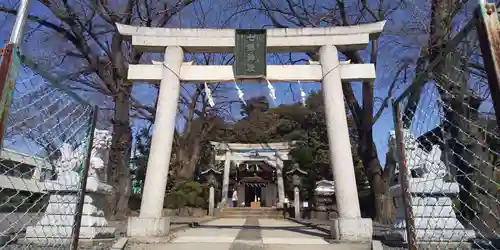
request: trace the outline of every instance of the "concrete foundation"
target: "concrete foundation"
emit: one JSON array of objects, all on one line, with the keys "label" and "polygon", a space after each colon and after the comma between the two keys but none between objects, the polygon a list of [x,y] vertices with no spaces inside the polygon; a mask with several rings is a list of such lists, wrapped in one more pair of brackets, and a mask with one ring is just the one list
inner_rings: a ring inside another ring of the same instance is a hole
[{"label": "concrete foundation", "polygon": [[127,236],[132,237],[163,237],[168,235],[170,228],[170,221],[171,221],[170,217],[153,218],[133,217],[129,217],[128,220],[127,232]]},{"label": "concrete foundation", "polygon": [[332,221],[331,230],[331,235],[333,239],[337,240],[353,242],[368,242],[372,240],[373,234],[373,225],[371,219],[361,218],[355,218],[351,219],[345,218],[339,218]]}]

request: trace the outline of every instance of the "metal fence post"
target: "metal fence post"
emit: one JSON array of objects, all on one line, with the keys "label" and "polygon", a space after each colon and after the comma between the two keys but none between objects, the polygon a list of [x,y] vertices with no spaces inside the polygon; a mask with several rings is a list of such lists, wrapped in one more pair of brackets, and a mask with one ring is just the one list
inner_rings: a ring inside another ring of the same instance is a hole
[{"label": "metal fence post", "polygon": [[1,150],[7,120],[13,92],[18,69],[16,68],[11,68],[14,62],[19,65],[18,60],[14,61],[16,58],[17,49],[22,37],[24,28],[28,14],[29,4],[30,6],[30,0],[21,0],[19,6],[9,42],[2,51],[2,61],[0,65],[0,148]]},{"label": "metal fence post", "polygon": [[406,229],[407,235],[408,249],[413,250],[417,250],[417,244],[415,228],[415,223],[413,215],[412,206],[411,202],[412,202],[411,196],[408,189],[409,188],[408,171],[406,163],[405,150],[403,124],[401,110],[401,106],[400,102],[394,102],[393,108],[395,123],[395,128],[397,151],[397,157],[399,165],[400,186],[401,190],[401,203],[404,208],[405,212],[404,216],[405,216]]},{"label": "metal fence post", "polygon": [[87,145],[83,167],[83,170],[81,174],[80,189],[79,197],[77,205],[75,211],[74,220],[74,224],[72,232],[72,241],[71,250],[78,250],[78,245],[80,230],[81,223],[86,191],[87,178],[89,170],[91,154],[93,146],[94,133],[98,116],[98,107],[94,106],[91,119],[90,125]]},{"label": "metal fence post", "polygon": [[500,51],[500,24],[497,13],[496,5],[493,3],[487,3],[483,0],[480,0],[478,8],[476,9],[474,18],[478,20],[476,23],[478,35],[481,51],[483,56],[484,64],[487,75],[489,87],[491,92],[492,100],[496,115],[498,129],[500,130]]}]

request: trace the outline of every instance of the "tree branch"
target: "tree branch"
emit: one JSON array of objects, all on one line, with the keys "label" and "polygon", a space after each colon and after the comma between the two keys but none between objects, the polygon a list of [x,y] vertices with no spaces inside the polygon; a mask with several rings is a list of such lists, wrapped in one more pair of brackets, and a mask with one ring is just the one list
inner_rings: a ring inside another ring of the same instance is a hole
[{"label": "tree branch", "polygon": [[391,98],[399,76],[407,66],[407,64],[403,64],[398,70],[392,82],[389,87],[387,95],[382,101],[381,107],[379,109],[376,113],[373,119],[373,124],[377,123],[376,122],[380,117],[383,113],[384,109],[388,107],[390,98]]},{"label": "tree branch", "polygon": [[[48,21],[43,19],[40,17],[33,15],[28,15],[27,19],[30,21],[35,22],[41,25],[42,26],[49,28],[57,32],[63,36],[68,40],[73,43],[78,43],[77,39],[72,33],[61,26]],[[0,12],[2,12],[13,15],[17,15],[17,10],[11,9],[1,6],[0,7]]]}]

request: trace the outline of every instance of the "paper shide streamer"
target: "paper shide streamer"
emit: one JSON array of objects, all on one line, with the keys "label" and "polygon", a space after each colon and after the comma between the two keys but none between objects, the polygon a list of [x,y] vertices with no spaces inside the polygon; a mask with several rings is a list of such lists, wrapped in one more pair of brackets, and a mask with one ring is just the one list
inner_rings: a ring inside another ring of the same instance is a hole
[{"label": "paper shide streamer", "polygon": [[[268,90],[269,88],[269,96],[273,101],[275,105],[277,100],[276,95],[276,91],[272,84],[271,84],[269,80],[266,79]],[[234,82],[238,97],[243,104],[246,105],[246,102],[244,98],[244,94],[240,87],[238,85],[235,79]]]},{"label": "paper shide streamer", "polygon": [[305,107],[306,105],[306,94],[304,90],[303,89],[302,85],[300,81],[298,81],[300,92],[300,96],[302,105]]},{"label": "paper shide streamer", "polygon": [[246,105],[246,102],[244,98],[244,94],[243,92],[238,85],[235,79],[233,79],[237,93],[238,97],[243,104]]},{"label": "paper shide streamer", "polygon": [[211,90],[206,82],[204,82],[204,88],[207,100],[210,106],[213,107],[215,106],[215,102],[212,95]]},{"label": "paper shide streamer", "polygon": [[268,79],[266,79],[268,90],[269,88],[269,95],[270,97],[273,101],[276,106],[276,99],[277,101],[276,95],[276,91],[275,89]]}]

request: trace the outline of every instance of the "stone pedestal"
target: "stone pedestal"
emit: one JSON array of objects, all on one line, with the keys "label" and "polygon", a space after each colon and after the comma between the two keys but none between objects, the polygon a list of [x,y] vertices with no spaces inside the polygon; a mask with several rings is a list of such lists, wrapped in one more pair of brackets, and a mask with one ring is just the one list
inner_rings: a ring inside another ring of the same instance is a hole
[{"label": "stone pedestal", "polygon": [[[422,242],[439,242],[443,241],[450,242],[460,242],[467,241],[475,237],[475,232],[472,230],[467,230],[456,217],[451,197],[458,194],[459,190],[458,183],[452,182],[445,182],[441,179],[427,180],[424,178],[412,178],[409,184],[409,191],[411,195],[411,203],[415,225],[415,229],[417,241]],[[401,195],[401,187],[399,184],[391,187],[391,195],[396,198],[396,205],[397,211],[396,218],[390,231],[387,232],[385,236],[388,240],[400,241],[407,242],[406,226],[405,219],[405,212]]]},{"label": "stone pedestal", "polygon": [[[79,197],[78,186],[61,185],[60,182],[46,182],[46,189],[50,196],[48,205],[46,209],[45,213],[36,225],[27,227],[26,232],[25,240],[33,243],[54,244],[62,244],[71,242],[72,234],[72,230],[75,222],[74,218]],[[108,226],[108,223],[104,216],[103,210],[105,202],[106,193],[112,190],[111,186],[105,184],[99,183],[96,178],[88,178],[87,191],[84,201],[79,238],[82,239],[93,239],[114,238],[115,229]]]}]

